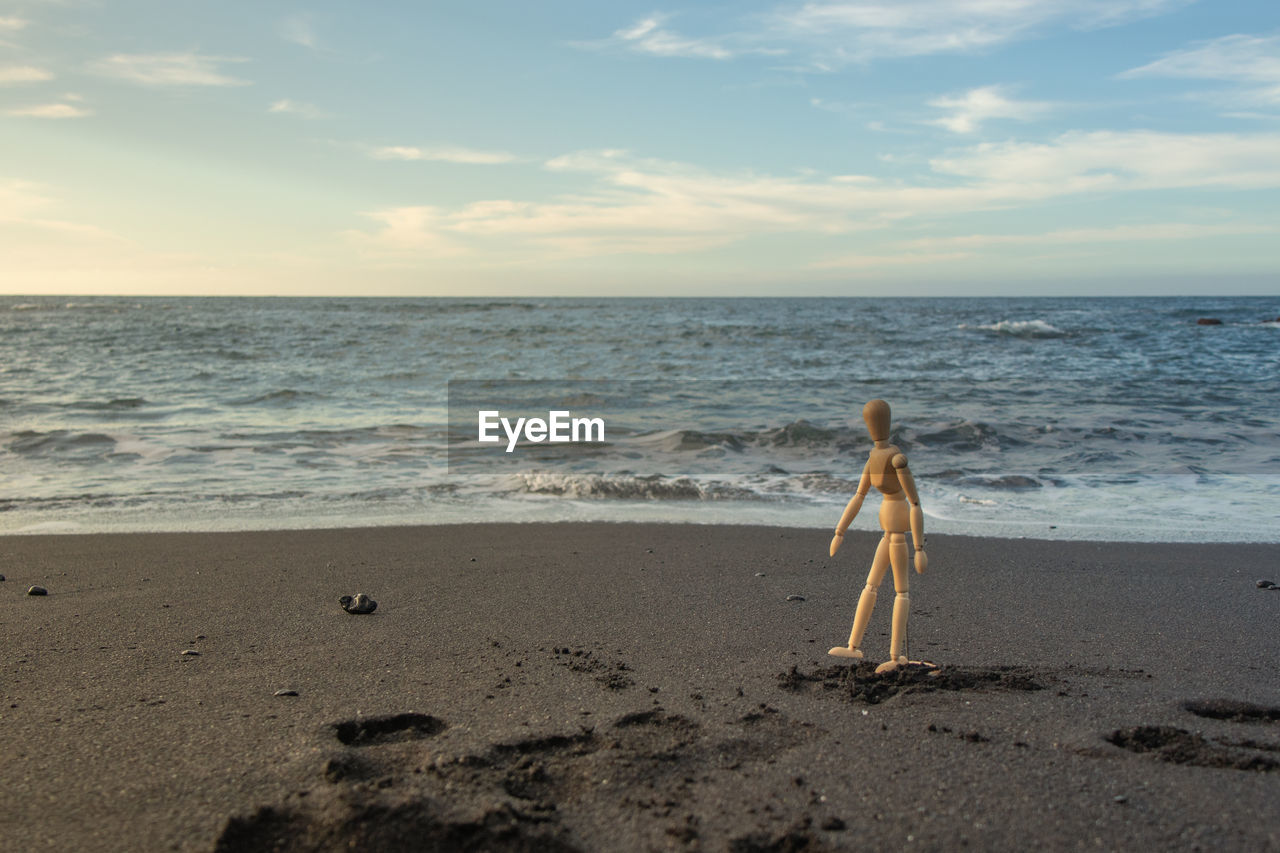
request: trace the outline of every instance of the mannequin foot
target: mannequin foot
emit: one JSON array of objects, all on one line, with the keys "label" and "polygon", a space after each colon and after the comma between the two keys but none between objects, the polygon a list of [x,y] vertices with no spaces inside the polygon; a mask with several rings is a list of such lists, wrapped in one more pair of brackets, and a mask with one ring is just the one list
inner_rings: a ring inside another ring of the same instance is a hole
[{"label": "mannequin foot", "polygon": [[855,647],[841,646],[831,648],[827,654],[834,656],[855,659],[862,659],[863,657],[861,650]]},{"label": "mannequin foot", "polygon": [[877,675],[894,671],[908,663],[908,659],[904,656],[896,659],[892,659],[878,666],[875,671]]}]

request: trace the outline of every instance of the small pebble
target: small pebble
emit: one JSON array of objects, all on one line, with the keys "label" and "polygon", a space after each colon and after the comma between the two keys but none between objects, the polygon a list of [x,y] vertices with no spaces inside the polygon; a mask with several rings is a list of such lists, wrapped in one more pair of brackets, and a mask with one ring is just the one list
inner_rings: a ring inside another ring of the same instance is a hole
[{"label": "small pebble", "polygon": [[195,649],[186,649],[182,651],[181,650],[180,655],[185,656],[199,656],[200,652]]},{"label": "small pebble", "polygon": [[846,824],[841,818],[832,816],[830,817],[821,824],[821,828],[826,831],[841,831],[846,828]]},{"label": "small pebble", "polygon": [[358,593],[354,596],[341,596],[339,601],[344,610],[349,613],[356,614],[369,614],[373,613],[377,606],[377,602],[364,593]]},{"label": "small pebble", "polygon": [[0,574],[0,582],[2,582],[5,580],[5,576],[2,574]]},{"label": "small pebble", "polygon": [[805,597],[800,595],[793,594],[787,596],[786,599],[788,601],[806,601]]},{"label": "small pebble", "polygon": [[1113,797],[1113,801],[1118,804],[1122,804],[1127,802],[1127,796],[1123,795],[1117,795]]},{"label": "small pebble", "polygon": [[754,577],[764,577],[767,575],[763,572],[756,572]]},{"label": "small pebble", "polygon": [[1259,580],[1256,582],[1256,586],[1261,589],[1272,589],[1276,587],[1275,583],[1269,580]]},{"label": "small pebble", "polygon": [[288,696],[295,697],[299,695],[296,690],[288,689],[281,689],[275,691],[273,695],[279,697]]},{"label": "small pebble", "polygon": [[44,596],[48,594],[47,589],[41,586],[33,585],[27,591],[27,595],[32,596]]}]

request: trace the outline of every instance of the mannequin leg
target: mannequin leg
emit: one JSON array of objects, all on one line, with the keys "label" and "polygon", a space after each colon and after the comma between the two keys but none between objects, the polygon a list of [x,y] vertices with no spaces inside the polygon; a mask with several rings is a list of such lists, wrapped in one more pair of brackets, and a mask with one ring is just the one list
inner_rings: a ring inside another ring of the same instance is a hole
[{"label": "mannequin leg", "polygon": [[890,652],[890,660],[877,668],[877,672],[890,671],[907,662],[903,647],[910,604],[909,589],[908,554],[904,533],[886,534],[886,538],[890,539],[889,552],[893,569],[896,594],[892,617]]},{"label": "mannequin leg", "polygon": [[889,534],[886,533],[879,542],[867,580],[866,585],[860,596],[848,644],[847,646],[831,648],[829,655],[860,659],[863,655],[859,647],[875,605],[877,597],[876,589],[881,582],[890,564]]}]

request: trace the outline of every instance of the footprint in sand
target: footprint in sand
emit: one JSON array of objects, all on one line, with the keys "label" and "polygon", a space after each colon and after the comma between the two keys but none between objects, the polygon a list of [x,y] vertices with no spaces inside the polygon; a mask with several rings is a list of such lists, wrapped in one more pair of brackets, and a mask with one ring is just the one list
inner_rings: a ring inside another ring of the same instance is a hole
[{"label": "footprint in sand", "polygon": [[[621,716],[608,726],[492,744],[479,753],[450,757],[405,748],[385,755],[377,750],[347,750],[328,775],[330,782],[299,793],[298,799],[229,818],[213,848],[219,853],[329,849],[537,851],[567,853],[588,848],[579,839],[606,826],[622,826],[643,813],[647,835],[640,847],[698,846],[704,842],[697,817],[688,807],[698,781],[718,772],[735,772],[745,764],[768,761],[821,733],[765,705],[754,712],[712,725],[654,707]],[[343,744],[354,747],[428,737],[445,729],[445,722],[425,714],[404,714],[336,723],[332,730]],[[804,841],[812,851],[824,849],[806,825],[776,834],[741,835],[743,826],[728,848],[754,851],[791,848],[773,846]]]},{"label": "footprint in sand", "polygon": [[397,741],[421,739],[439,734],[448,726],[442,719],[419,713],[402,713],[395,715],[359,718],[333,724],[334,734],[342,744],[352,746],[362,746]]}]

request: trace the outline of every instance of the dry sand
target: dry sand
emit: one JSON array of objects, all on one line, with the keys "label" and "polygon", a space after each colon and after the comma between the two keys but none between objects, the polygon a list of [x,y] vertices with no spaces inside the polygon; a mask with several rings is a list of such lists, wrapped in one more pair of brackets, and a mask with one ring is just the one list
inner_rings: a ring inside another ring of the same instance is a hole
[{"label": "dry sand", "polygon": [[[852,534],[837,559],[826,558],[827,531],[664,525],[492,525],[254,533],[4,537],[0,542],[0,794],[0,845],[9,850],[632,850],[1023,849],[1280,850],[1280,592],[1257,589],[1257,578],[1280,581],[1280,547],[1268,545],[1145,545],[930,537],[930,573],[913,577],[910,653],[941,663],[940,675],[876,677],[824,653],[845,638],[875,543],[873,534]],[[875,662],[885,656],[893,587],[887,579],[864,647]],[[374,615],[347,615],[337,597],[362,591],[380,603]],[[47,586],[47,598],[27,597],[29,584]]]}]

